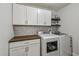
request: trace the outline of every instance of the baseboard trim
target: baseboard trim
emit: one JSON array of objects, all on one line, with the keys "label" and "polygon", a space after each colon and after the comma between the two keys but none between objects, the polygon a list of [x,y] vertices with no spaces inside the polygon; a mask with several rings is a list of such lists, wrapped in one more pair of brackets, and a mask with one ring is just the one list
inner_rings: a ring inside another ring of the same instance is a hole
[{"label": "baseboard trim", "polygon": [[73,56],[79,56],[78,54],[74,53],[73,52]]}]

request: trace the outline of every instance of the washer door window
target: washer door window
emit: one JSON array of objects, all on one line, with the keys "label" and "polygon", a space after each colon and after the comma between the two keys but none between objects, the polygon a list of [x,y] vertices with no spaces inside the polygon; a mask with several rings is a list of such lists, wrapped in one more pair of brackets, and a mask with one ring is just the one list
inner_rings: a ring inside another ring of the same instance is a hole
[{"label": "washer door window", "polygon": [[52,52],[58,50],[58,48],[57,41],[52,41],[54,42],[47,42],[47,53]]}]

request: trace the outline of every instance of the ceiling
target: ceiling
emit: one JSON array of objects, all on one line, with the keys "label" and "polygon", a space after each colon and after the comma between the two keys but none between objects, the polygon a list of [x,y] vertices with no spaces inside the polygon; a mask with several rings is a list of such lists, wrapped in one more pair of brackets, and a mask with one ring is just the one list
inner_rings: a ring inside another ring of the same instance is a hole
[{"label": "ceiling", "polygon": [[66,6],[70,4],[71,3],[21,3],[19,4],[27,5],[35,7],[44,8],[45,9],[56,10],[57,11]]}]

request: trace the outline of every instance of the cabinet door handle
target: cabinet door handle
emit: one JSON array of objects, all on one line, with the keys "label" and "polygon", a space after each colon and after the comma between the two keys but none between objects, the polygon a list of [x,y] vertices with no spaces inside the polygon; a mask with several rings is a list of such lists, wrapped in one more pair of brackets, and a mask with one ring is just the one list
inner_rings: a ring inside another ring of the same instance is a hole
[{"label": "cabinet door handle", "polygon": [[29,48],[30,47],[25,47],[26,56],[28,56]]},{"label": "cabinet door handle", "polygon": [[28,24],[28,21],[26,19],[25,24]]},{"label": "cabinet door handle", "polygon": [[25,47],[25,48],[26,53],[29,49],[29,47]]},{"label": "cabinet door handle", "polygon": [[46,24],[46,22],[43,23]]}]

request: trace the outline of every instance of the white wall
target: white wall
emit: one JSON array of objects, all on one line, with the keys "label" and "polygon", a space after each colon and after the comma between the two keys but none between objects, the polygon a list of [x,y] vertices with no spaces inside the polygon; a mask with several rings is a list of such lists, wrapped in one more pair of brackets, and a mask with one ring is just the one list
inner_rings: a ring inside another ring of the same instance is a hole
[{"label": "white wall", "polygon": [[58,13],[61,18],[61,25],[62,25],[60,29],[60,31],[67,33],[71,35],[72,35],[73,39],[73,51],[74,53],[79,55],[79,4],[75,3],[71,4],[65,7],[59,11],[58,12]]},{"label": "white wall", "polygon": [[9,3],[5,4],[7,3],[0,3],[0,57],[1,55],[4,56],[8,55],[8,43],[9,39],[10,39],[14,36],[13,32],[12,23],[12,4],[7,4]]},{"label": "white wall", "polygon": [[53,10],[52,9],[52,13],[51,17],[54,18],[55,18],[56,15],[57,17],[57,11]]}]

